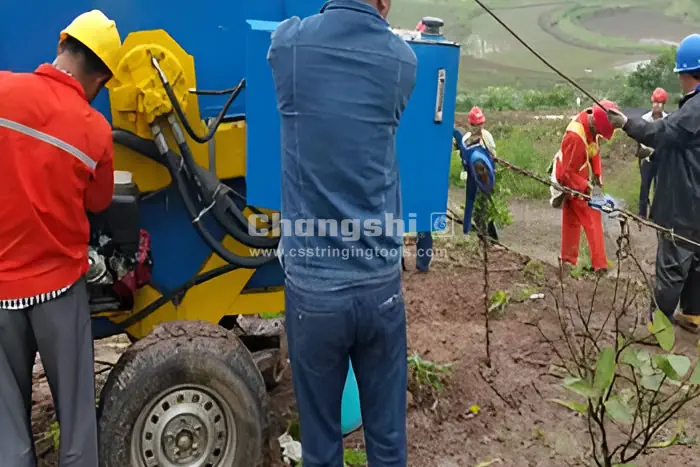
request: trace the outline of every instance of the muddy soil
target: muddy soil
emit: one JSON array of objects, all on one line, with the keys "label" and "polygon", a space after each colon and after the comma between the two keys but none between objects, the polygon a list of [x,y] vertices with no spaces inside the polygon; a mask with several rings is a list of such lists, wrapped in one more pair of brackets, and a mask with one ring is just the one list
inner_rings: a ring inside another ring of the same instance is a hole
[{"label": "muddy soil", "polygon": [[[407,305],[410,313],[409,335],[411,349],[439,362],[456,362],[446,393],[439,397],[436,409],[413,409],[409,415],[411,466],[473,466],[488,460],[501,459],[496,465],[515,466],[546,466],[587,465],[589,445],[584,421],[567,410],[548,401],[553,398],[566,398],[559,379],[552,375],[551,365],[556,358],[533,324],[537,322],[549,337],[558,335],[550,287],[556,288],[557,269],[545,268],[545,286],[538,289],[546,295],[545,300],[510,304],[501,319],[491,322],[491,344],[492,368],[486,366],[483,295],[479,293],[482,283],[482,271],[473,269],[479,260],[472,255],[458,267],[452,262],[439,262],[429,275],[408,274],[406,278]],[[504,251],[491,254],[490,269],[495,271],[490,279],[490,290],[509,290],[515,298],[518,288],[535,286],[519,271],[506,271],[514,266],[523,265],[525,258]],[[696,465],[693,452],[686,447],[677,447],[663,454],[653,456],[637,465],[655,466],[672,459],[672,465]],[[597,317],[601,317],[612,302],[614,281],[604,279],[596,296]],[[567,294],[580,294],[582,301],[591,296],[594,282],[566,280]],[[695,354],[695,339],[689,333],[680,338],[679,348],[693,358]],[[469,408],[477,404],[481,409],[479,415],[471,418]]]},{"label": "muddy soil", "polygon": [[[444,391],[436,396],[410,393],[408,417],[409,465],[417,467],[469,467],[493,460],[493,466],[535,467],[590,466],[590,446],[586,425],[583,419],[549,400],[571,397],[561,388],[561,380],[551,366],[558,360],[538,330],[537,325],[554,341],[559,334],[553,298],[558,287],[558,269],[545,266],[543,278],[536,284],[522,272],[528,258],[503,249],[490,252],[489,291],[503,290],[518,298],[519,291],[536,289],[545,294],[545,299],[511,302],[501,316],[490,320],[491,368],[487,363],[486,353],[482,270],[479,256],[460,247],[446,245],[451,254],[436,259],[429,274],[415,273],[410,260],[404,278],[408,320],[409,352],[417,352],[424,358],[435,362],[454,365]],[[697,465],[694,450],[686,446],[676,446],[637,462],[638,467],[656,467],[665,461],[678,466]],[[615,281],[603,278],[596,294],[594,322],[599,322],[612,303]],[[565,286],[571,301],[577,293],[583,303],[589,303],[595,283],[592,279],[578,280],[566,279]],[[277,410],[287,420],[293,416],[293,393],[286,383],[274,392]],[[691,335],[680,331],[675,351],[695,358],[696,339]],[[681,414],[691,421],[685,435],[690,439],[699,434],[692,421],[700,421],[700,412],[696,406]],[[361,434],[355,434],[346,441],[346,448],[362,447]],[[629,312],[630,319],[636,312],[643,313],[645,299],[640,299],[637,308]],[[473,406],[479,407],[479,414],[473,415]],[[665,430],[660,439],[672,435]]]},{"label": "muddy soil", "polygon": [[[483,279],[480,256],[472,244],[440,242],[438,246],[449,253],[436,257],[430,274],[416,273],[411,259],[407,260],[409,270],[404,276],[410,352],[417,352],[425,359],[454,365],[442,393],[422,395],[414,386],[408,413],[409,465],[417,467],[470,467],[486,461],[500,459],[493,466],[534,467],[589,466],[590,450],[584,420],[548,400],[568,398],[551,366],[556,360],[555,356],[538,331],[537,322],[549,338],[556,339],[558,331],[552,297],[557,289],[558,270],[546,265],[540,278],[525,277],[523,269],[529,258],[500,248],[489,252],[489,293],[499,290],[509,291],[514,298],[501,315],[491,319],[491,368],[487,366],[485,341]],[[37,366],[34,414],[38,444],[45,457],[41,467],[56,466],[55,454],[46,438],[53,416],[48,390]],[[288,375],[272,394],[274,435],[280,434],[294,417],[294,397]],[[696,466],[695,451],[686,446],[675,446],[638,463],[638,467],[653,467],[665,462],[675,466]],[[129,343],[122,337],[97,343],[97,360],[114,361]],[[598,287],[595,320],[601,319],[612,302],[614,282],[605,278]],[[578,292],[583,303],[589,303],[594,284],[591,279],[579,280],[566,279],[566,290],[570,298]],[[696,345],[693,336],[681,331],[676,351],[694,357]],[[681,417],[691,420],[685,433],[689,439],[697,435],[700,412],[695,408],[683,412]],[[525,290],[545,293],[543,300],[516,300]],[[362,447],[362,434],[358,433],[346,440],[348,448]],[[472,414],[472,406],[478,406],[479,414]]]}]

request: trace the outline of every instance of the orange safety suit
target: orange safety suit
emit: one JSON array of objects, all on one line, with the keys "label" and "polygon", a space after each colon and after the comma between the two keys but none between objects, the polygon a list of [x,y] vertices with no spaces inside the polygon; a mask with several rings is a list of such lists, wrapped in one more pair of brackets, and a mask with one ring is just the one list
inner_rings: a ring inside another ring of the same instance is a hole
[{"label": "orange safety suit", "polygon": [[82,87],[76,79],[48,64],[43,64],[32,73],[18,73],[0,72],[0,220],[0,300],[22,299],[53,292],[75,284],[88,270],[88,245],[90,238],[90,227],[86,211],[99,212],[110,206],[113,194],[113,146],[110,126],[106,119],[89,104]]},{"label": "orange safety suit", "polygon": [[[561,159],[556,161],[555,168],[555,175],[560,184],[567,187],[584,193],[588,192],[591,172],[600,178],[602,174],[599,146],[589,127],[589,119],[590,111],[584,111],[571,121],[567,128],[561,144]],[[563,262],[576,265],[578,257],[581,226],[585,231],[591,255],[591,259],[594,270],[607,269],[607,259],[605,251],[601,213],[588,205],[587,201],[578,197],[567,196],[562,207],[562,229],[561,258]]]}]

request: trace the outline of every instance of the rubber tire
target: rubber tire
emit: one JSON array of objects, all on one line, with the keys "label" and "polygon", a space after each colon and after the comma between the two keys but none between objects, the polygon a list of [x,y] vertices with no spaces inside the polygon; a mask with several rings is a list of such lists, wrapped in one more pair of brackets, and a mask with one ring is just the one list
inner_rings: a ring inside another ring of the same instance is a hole
[{"label": "rubber tire", "polygon": [[129,347],[119,360],[110,374],[101,394],[99,408],[99,443],[101,467],[122,467],[131,466],[131,440],[134,426],[142,410],[146,409],[157,395],[170,387],[189,383],[215,388],[224,403],[229,405],[236,423],[237,435],[236,453],[234,463],[224,467],[250,467],[262,463],[263,441],[266,435],[267,395],[263,378],[248,350],[234,334],[215,324],[201,321],[176,321],[159,325],[146,337]]}]

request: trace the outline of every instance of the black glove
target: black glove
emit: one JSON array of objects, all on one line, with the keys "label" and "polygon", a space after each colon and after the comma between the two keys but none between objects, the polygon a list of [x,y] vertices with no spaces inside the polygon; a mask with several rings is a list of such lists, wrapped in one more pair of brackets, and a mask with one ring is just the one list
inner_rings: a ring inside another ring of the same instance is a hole
[{"label": "black glove", "polygon": [[646,158],[651,156],[654,151],[654,149],[646,146],[641,145],[638,152],[638,157],[641,159],[646,159]]},{"label": "black glove", "polygon": [[621,112],[617,110],[613,109],[607,109],[607,113],[608,119],[613,127],[617,129],[623,128],[627,122],[628,118]]}]

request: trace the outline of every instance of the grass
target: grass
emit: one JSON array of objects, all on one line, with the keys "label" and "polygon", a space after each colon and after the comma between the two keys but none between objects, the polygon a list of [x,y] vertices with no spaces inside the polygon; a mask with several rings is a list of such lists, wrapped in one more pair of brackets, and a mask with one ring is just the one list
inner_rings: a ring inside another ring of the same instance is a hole
[{"label": "grass", "polygon": [[625,161],[623,166],[613,171],[609,177],[605,177],[605,164],[603,168],[605,191],[617,199],[624,200],[626,209],[636,213],[639,206],[638,197],[641,179],[637,163],[633,161]]},{"label": "grass", "polygon": [[452,364],[440,364],[424,359],[416,353],[408,357],[408,368],[411,381],[419,388],[429,388],[440,393],[444,388],[444,384],[451,373]]},{"label": "grass", "polygon": [[[584,69],[593,69],[591,76],[603,77],[609,75],[609,70],[626,58],[619,54],[581,48],[557,40],[540,27],[539,18],[549,12],[557,6],[550,5],[523,9],[499,10],[499,17],[536,50],[548,59],[565,73],[576,77],[589,75]],[[501,26],[492,19],[484,17],[473,29],[473,34],[481,38],[489,46],[499,48],[498,52],[484,55],[486,59],[494,62],[528,70],[551,73],[549,69],[534,57]]]},{"label": "grass", "polygon": [[511,300],[511,296],[509,292],[501,290],[497,290],[493,292],[489,299],[489,310],[488,308],[489,315],[493,315],[495,318],[499,319],[503,317],[508,306]]},{"label": "grass", "polygon": [[366,452],[364,450],[356,449],[344,449],[344,462],[347,467],[363,467],[368,465],[368,460]]},{"label": "grass", "polygon": [[265,320],[270,320],[282,318],[284,317],[284,312],[262,312],[264,313],[260,313],[260,317]]},{"label": "grass", "polygon": [[544,266],[541,262],[537,260],[531,259],[527,263],[523,269],[523,273],[525,278],[532,282],[536,284],[540,284],[544,282]]},{"label": "grass", "polygon": [[691,24],[696,25],[700,22],[700,0],[671,0],[664,3],[667,5],[665,12],[667,15],[681,19]]},{"label": "grass", "polygon": [[[565,40],[570,40],[585,47],[592,47],[607,51],[624,54],[630,54],[646,52],[654,54],[658,53],[664,48],[657,45],[642,43],[625,38],[609,36],[587,29],[581,24],[581,20],[601,10],[601,6],[575,5],[561,8],[551,11],[547,16],[546,22],[554,29],[554,34],[560,33]],[[612,12],[616,7],[612,6],[603,10]]]},{"label": "grass", "polygon": [[[510,162],[519,167],[530,170],[537,174],[544,176],[547,168],[559,145],[559,141],[553,139],[549,145],[540,140],[541,145],[552,146],[544,150],[538,147],[538,141],[524,128],[516,127],[510,135],[502,141],[498,148],[500,154]],[[549,196],[549,189],[539,182],[512,171],[513,170],[502,171],[499,182],[504,184],[514,196],[520,199],[543,199]]]},{"label": "grass", "polygon": [[[486,3],[507,24],[527,42],[566,74],[584,82],[584,86],[590,88],[590,81],[609,79],[617,73],[616,66],[648,58],[659,49],[656,45],[637,42],[633,38],[615,37],[613,33],[603,34],[588,30],[584,25],[584,18],[597,11],[633,6],[643,6],[648,10],[662,12],[680,18],[693,25],[700,25],[700,0],[596,0],[583,4],[574,0],[555,2],[548,0],[490,0]],[[459,80],[461,89],[471,91],[489,86],[511,86],[523,89],[541,89],[563,81],[534,57],[500,25],[473,2],[465,0],[395,0],[389,19],[393,26],[412,29],[422,16],[438,16],[446,22],[443,31],[448,38],[462,44],[462,55]],[[555,26],[544,27],[554,21],[558,22]]]},{"label": "grass", "polygon": [[[499,124],[490,129],[496,141],[498,155],[519,167],[527,169],[544,176],[547,168],[559,147],[562,129],[561,122],[557,124],[533,120],[532,122],[521,125]],[[509,170],[498,171],[498,183],[509,190],[514,198],[523,199],[545,199],[550,195],[547,187],[536,181]],[[465,182],[460,179],[462,168],[461,162],[456,150],[451,158],[450,184],[461,188],[465,187]]]}]

